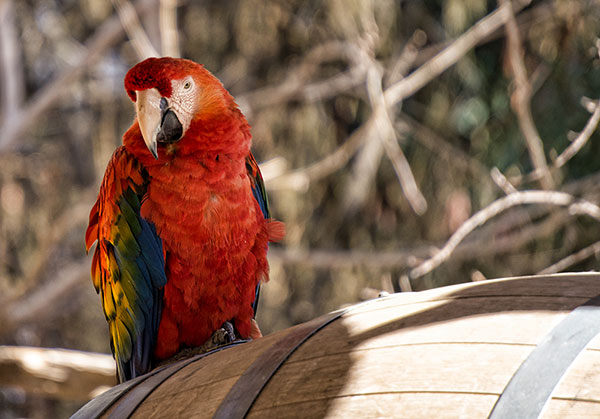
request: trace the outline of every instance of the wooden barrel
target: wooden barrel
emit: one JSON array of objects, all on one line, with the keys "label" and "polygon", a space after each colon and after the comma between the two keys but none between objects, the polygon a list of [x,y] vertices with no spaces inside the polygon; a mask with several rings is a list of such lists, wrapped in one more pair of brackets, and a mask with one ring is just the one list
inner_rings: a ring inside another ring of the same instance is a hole
[{"label": "wooden barrel", "polygon": [[600,417],[600,274],[583,273],[513,278],[464,284],[421,292],[396,294],[359,304],[259,339],[210,354],[178,362],[113,388],[87,404],[73,417],[140,418],[217,417],[304,418],[310,417],[503,418],[562,418]]}]

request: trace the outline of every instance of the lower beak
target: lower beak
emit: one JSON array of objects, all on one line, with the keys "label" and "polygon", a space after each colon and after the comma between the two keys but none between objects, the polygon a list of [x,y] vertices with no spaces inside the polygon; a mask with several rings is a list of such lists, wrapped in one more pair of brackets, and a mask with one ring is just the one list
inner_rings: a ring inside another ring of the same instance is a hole
[{"label": "lower beak", "polygon": [[156,138],[160,142],[169,143],[177,141],[181,138],[183,129],[181,124],[175,113],[172,109],[166,109],[166,111],[163,111],[162,118],[161,126]]},{"label": "lower beak", "polygon": [[155,88],[137,91],[136,104],[136,112],[139,125],[144,141],[152,155],[157,159],[158,155],[157,148],[158,142],[168,143],[177,141],[181,138],[183,131],[182,126],[176,114],[173,110],[168,108],[167,100],[161,96]]}]

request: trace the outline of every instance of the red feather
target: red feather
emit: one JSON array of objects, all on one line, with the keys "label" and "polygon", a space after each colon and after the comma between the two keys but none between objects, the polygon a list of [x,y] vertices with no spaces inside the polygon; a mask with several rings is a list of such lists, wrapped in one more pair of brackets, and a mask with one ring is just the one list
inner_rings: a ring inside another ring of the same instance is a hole
[{"label": "red feather", "polygon": [[[257,284],[268,279],[267,242],[281,239],[286,232],[282,223],[266,219],[252,191],[254,180],[248,175],[246,159],[253,159],[250,152],[251,138],[249,125],[232,98],[219,81],[201,66],[188,60],[165,58],[157,59],[151,58],[137,65],[129,71],[125,79],[125,89],[134,102],[137,90],[156,88],[163,97],[171,97],[171,81],[192,75],[202,90],[198,109],[182,139],[167,146],[158,146],[158,160],[152,156],[145,145],[137,120],[124,135],[123,144],[128,154],[134,157],[128,164],[139,164],[147,179],[140,215],[154,226],[162,244],[166,262],[165,269],[167,280],[164,290],[162,312],[154,354],[155,358],[164,359],[174,355],[182,346],[200,346],[226,321],[232,321],[242,338],[261,336],[254,318],[253,306]],[[85,243],[88,249],[98,235],[98,203],[92,211]],[[102,187],[117,189],[103,195],[108,199],[122,194],[120,182]],[[93,268],[97,276],[99,264],[95,257]],[[131,172],[131,168],[113,168]]]}]

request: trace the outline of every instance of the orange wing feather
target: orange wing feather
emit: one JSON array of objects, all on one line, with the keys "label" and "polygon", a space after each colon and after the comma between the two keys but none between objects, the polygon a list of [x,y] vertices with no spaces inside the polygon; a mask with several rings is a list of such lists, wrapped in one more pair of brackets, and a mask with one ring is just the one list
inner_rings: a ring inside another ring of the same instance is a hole
[{"label": "orange wing feather", "polygon": [[94,242],[98,242],[93,256],[91,272],[95,288],[101,295],[102,306],[108,323],[111,340],[111,348],[117,362],[117,369],[120,380],[124,381],[147,372],[151,366],[152,351],[155,345],[162,304],[163,287],[166,283],[165,264],[161,241],[152,225],[139,214],[146,187],[145,174],[139,163],[121,146],[115,151],[106,171],[97,201],[90,213],[90,221],[86,234],[86,245],[88,252]]}]

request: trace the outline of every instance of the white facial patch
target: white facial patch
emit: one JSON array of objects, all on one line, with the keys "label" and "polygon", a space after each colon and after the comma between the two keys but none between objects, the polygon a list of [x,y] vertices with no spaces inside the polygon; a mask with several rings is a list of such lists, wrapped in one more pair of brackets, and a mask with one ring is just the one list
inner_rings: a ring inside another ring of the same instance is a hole
[{"label": "white facial patch", "polygon": [[189,76],[179,80],[172,80],[172,94],[169,100],[169,105],[175,112],[182,126],[184,134],[190,126],[192,118],[196,111],[197,103],[198,87],[192,77]]}]

